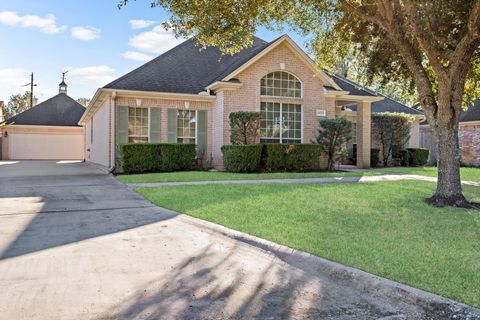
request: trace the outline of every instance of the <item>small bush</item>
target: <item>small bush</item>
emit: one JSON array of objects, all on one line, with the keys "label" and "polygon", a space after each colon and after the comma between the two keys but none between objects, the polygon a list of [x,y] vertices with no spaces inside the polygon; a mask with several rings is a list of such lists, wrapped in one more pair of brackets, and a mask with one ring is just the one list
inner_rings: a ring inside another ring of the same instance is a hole
[{"label": "small bush", "polygon": [[194,144],[138,143],[127,143],[120,145],[121,155],[120,160],[123,172],[128,173],[163,172],[189,170],[196,168],[196,153]]},{"label": "small bush", "polygon": [[261,114],[260,112],[245,112],[232,112],[229,116],[231,132],[231,143],[235,145],[242,145],[253,144],[257,143],[259,135],[260,126]]},{"label": "small bush", "polygon": [[258,145],[226,145],[222,146],[221,150],[223,155],[224,165],[226,170],[232,172],[253,172],[261,170],[261,161],[262,149],[263,145],[256,144]]},{"label": "small bush", "polygon": [[427,164],[429,155],[429,151],[428,149],[418,148],[409,148],[407,149],[408,155],[408,162],[410,166],[424,166]]},{"label": "small bush", "polygon": [[268,171],[302,171],[315,170],[320,168],[320,157],[322,153],[322,147],[315,144],[266,144],[264,148],[266,157],[265,168]]},{"label": "small bush", "polygon": [[347,142],[351,140],[352,134],[353,123],[347,119],[341,118],[336,119],[325,119],[319,120],[319,128],[315,142],[322,146],[322,149],[327,156],[327,170],[331,171],[334,170],[335,162],[340,161],[344,154],[344,147]]},{"label": "small bush", "polygon": [[371,166],[373,167],[377,167],[379,163],[379,156],[380,150],[378,149],[372,148],[371,151]]}]

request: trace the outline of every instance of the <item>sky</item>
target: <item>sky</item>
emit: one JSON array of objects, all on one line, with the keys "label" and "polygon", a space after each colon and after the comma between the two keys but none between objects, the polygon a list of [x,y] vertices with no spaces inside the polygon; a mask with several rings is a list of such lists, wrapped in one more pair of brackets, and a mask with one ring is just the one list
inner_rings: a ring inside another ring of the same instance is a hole
[{"label": "sky", "polygon": [[[118,10],[117,6],[118,0],[84,0],[80,1],[44,0],[0,0],[0,37],[2,44],[0,51],[0,100],[7,102],[12,94],[24,92],[30,88],[22,86],[30,82],[30,73],[34,72],[36,86],[33,92],[40,102],[57,94],[62,72],[68,70],[65,81],[68,85],[68,94],[73,98],[91,98],[97,89],[184,41],[184,39],[176,39],[172,33],[163,29],[159,24],[169,20],[170,13],[162,8],[150,8],[150,0],[139,0],[130,2],[124,9]],[[269,31],[263,28],[258,30],[257,36],[269,42],[282,34]],[[304,47],[306,41],[295,33],[285,30],[300,46]]]}]

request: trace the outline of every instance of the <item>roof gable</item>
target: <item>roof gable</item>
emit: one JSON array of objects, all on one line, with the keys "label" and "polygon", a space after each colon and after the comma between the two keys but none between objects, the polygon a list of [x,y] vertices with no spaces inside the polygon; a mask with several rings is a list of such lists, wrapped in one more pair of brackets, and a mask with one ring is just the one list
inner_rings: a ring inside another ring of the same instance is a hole
[{"label": "roof gable", "polygon": [[78,122],[85,111],[85,108],[75,100],[65,94],[59,94],[21,113],[6,120],[6,124],[27,125],[63,126],[78,126]]}]

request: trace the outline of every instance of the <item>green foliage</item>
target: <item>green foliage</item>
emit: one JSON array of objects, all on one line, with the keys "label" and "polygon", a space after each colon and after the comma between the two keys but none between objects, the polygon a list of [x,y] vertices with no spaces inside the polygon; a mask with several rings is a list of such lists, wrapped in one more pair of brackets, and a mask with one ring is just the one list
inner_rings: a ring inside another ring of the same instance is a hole
[{"label": "green foliage", "polygon": [[408,166],[409,164],[409,154],[407,150],[402,150],[401,153],[401,166]]},{"label": "green foliage", "polygon": [[335,163],[344,154],[343,150],[347,142],[351,140],[351,135],[353,124],[351,121],[343,118],[338,118],[336,119],[323,119],[319,121],[320,125],[316,139],[316,142],[320,145],[327,156],[327,170],[333,171]]},{"label": "green foliage", "polygon": [[402,113],[374,113],[372,116],[372,140],[377,142],[380,144],[381,160],[383,166],[387,166],[391,158],[401,158],[400,151],[404,149],[410,137],[411,124],[414,120],[413,116]]},{"label": "green foliage", "polygon": [[428,149],[420,148],[408,148],[407,150],[408,158],[408,162],[409,166],[424,166],[427,164],[429,156],[429,151]]},{"label": "green foliage", "polygon": [[77,102],[85,107],[87,107],[91,100],[92,99],[84,98],[80,98],[76,100]]},{"label": "green foliage", "polygon": [[303,171],[316,170],[320,169],[320,159],[322,152],[321,146],[313,144],[265,144],[265,155],[266,159],[265,168],[268,171]]},{"label": "green foliage", "polygon": [[256,144],[254,145],[226,145],[222,147],[225,169],[230,172],[252,172],[265,171],[269,172],[288,171],[293,171],[298,172],[305,171],[320,170],[320,159],[322,152],[320,145],[310,144]]},{"label": "green foliage", "polygon": [[261,112],[231,112],[229,116],[230,125],[231,131],[231,143],[235,145],[242,144],[254,144],[258,142],[260,125],[261,116]]},{"label": "green foliage", "polygon": [[125,144],[120,144],[121,156],[121,165],[124,173],[166,172],[172,171],[191,170],[196,167],[196,153],[194,144],[176,144],[154,143],[127,143]]},{"label": "green foliage", "polygon": [[377,167],[379,163],[379,156],[380,150],[375,148],[372,148],[371,151],[371,167]]},{"label": "green foliage", "polygon": [[30,91],[26,91],[25,93],[21,94],[17,94],[10,96],[9,100],[5,108],[5,119],[15,116],[15,115],[25,111],[30,108]]},{"label": "green foliage", "polygon": [[252,172],[259,171],[261,167],[261,158],[263,145],[259,144],[254,145],[224,145],[221,149],[223,156],[224,165],[226,170],[230,172]]}]

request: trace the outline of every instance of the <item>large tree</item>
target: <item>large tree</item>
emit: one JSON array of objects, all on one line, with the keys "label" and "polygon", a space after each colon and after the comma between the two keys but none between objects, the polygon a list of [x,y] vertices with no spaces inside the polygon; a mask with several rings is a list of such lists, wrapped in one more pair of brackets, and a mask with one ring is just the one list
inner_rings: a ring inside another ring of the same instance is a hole
[{"label": "large tree", "polygon": [[[151,5],[164,7],[172,13],[168,26],[181,36],[196,36],[199,43],[205,46],[212,45],[218,46],[224,53],[231,54],[251,45],[253,35],[260,25],[274,29],[288,25],[295,31],[313,36],[319,62],[324,67],[330,67],[352,52],[360,63],[366,63],[372,74],[381,76],[388,80],[411,80],[415,85],[421,106],[434,132],[438,145],[438,181],[436,193],[428,200],[434,205],[441,206],[448,205],[469,206],[462,193],[460,177],[460,159],[458,135],[458,124],[462,103],[479,93],[478,81],[480,73],[480,0],[276,0],[218,0],[213,3],[207,0],[155,0]],[[120,2],[119,6],[126,4],[129,0]]]},{"label": "large tree", "polygon": [[6,112],[5,119],[9,118],[30,108],[30,93],[31,92],[27,91],[25,93],[21,94],[22,93],[15,94],[10,97],[4,111]]}]

